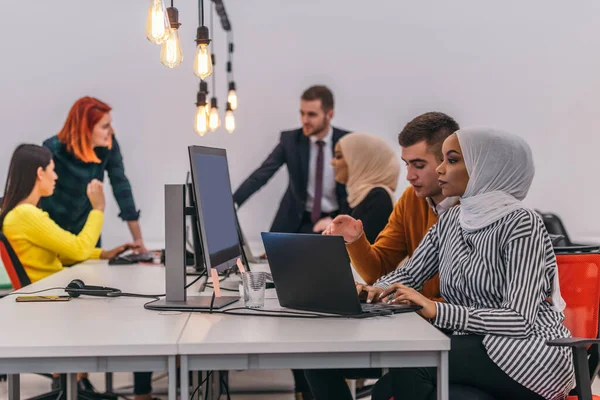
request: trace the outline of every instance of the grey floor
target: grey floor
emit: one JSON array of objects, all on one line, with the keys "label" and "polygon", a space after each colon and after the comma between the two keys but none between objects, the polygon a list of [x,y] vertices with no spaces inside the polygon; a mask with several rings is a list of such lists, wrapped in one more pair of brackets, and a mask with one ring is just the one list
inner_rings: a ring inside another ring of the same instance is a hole
[{"label": "grey floor", "polygon": [[[230,372],[230,388],[232,392],[242,392],[246,394],[232,394],[231,399],[236,400],[294,400],[293,389],[293,379],[290,371],[284,370],[262,370],[258,371]],[[25,399],[49,391],[50,384],[49,379],[36,375],[26,374],[21,376],[21,398]],[[132,393],[132,373],[114,373],[114,388],[119,392]],[[167,393],[167,380],[164,373],[154,373],[155,381],[153,385],[155,392]],[[104,373],[90,374],[91,382],[99,389],[104,388]],[[7,382],[0,382],[0,400],[7,399]],[[598,378],[593,386],[593,394],[600,394],[600,381]],[[247,394],[255,391],[265,391],[261,394]],[[167,399],[166,395],[159,395],[158,398]],[[264,392],[277,392],[270,394],[265,394]],[[130,399],[132,396],[127,395]]]},{"label": "grey floor", "polygon": [[[294,400],[293,389],[293,380],[291,372],[287,370],[263,370],[257,371],[230,372],[230,391],[243,393],[262,392],[258,394],[232,394],[231,399],[236,400],[256,400],[260,399],[271,400]],[[26,399],[47,392],[50,388],[50,380],[42,376],[24,373],[21,377],[21,398]],[[131,373],[114,373],[113,378],[115,391],[122,393],[128,393],[126,397],[131,398],[133,380]],[[153,375],[154,379],[153,390],[164,395],[154,396],[166,400],[167,382],[166,374],[158,372]],[[90,379],[97,389],[105,388],[103,372],[90,374]],[[0,382],[0,400],[8,399],[7,382]],[[275,392],[271,394],[265,394],[264,392]]]}]

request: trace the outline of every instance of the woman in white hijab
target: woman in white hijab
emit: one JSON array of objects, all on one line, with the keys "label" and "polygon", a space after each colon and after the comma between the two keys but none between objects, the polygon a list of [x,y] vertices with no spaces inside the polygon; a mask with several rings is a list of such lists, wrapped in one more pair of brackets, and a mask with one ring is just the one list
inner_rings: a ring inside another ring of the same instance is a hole
[{"label": "woman in white hijab", "polygon": [[[559,292],[556,261],[550,240],[539,215],[521,204],[529,189],[534,175],[532,152],[526,142],[518,136],[489,129],[463,129],[448,137],[443,145],[444,162],[437,168],[444,197],[461,196],[460,205],[443,214],[437,224],[432,227],[407,264],[376,282],[369,292],[370,299],[392,302],[410,302],[423,306],[419,313],[438,327],[453,332],[449,357],[449,383],[474,387],[498,399],[563,399],[575,384],[570,350],[546,345],[546,339],[568,337],[571,333],[562,325],[564,304]],[[435,398],[436,368],[393,369],[390,373],[395,400],[416,400]],[[435,302],[424,297],[418,291],[424,282],[438,272],[440,276],[441,293],[446,302]]]},{"label": "woman in white hijab", "polygon": [[[361,220],[364,232],[369,242],[373,243],[378,235],[386,225],[394,206],[394,192],[397,186],[400,172],[400,161],[392,147],[381,138],[367,133],[352,133],[341,138],[336,144],[331,164],[334,168],[336,182],[346,185],[350,210],[342,210],[357,220]],[[315,232],[322,232],[329,224],[332,219],[322,219],[314,228]]]}]

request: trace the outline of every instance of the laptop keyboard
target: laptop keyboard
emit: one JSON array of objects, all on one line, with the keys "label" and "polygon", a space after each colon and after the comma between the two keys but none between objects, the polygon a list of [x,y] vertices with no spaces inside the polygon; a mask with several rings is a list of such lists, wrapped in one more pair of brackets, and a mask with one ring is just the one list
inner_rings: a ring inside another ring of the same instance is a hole
[{"label": "laptop keyboard", "polygon": [[363,312],[373,312],[383,310],[394,312],[400,312],[403,310],[407,311],[411,311],[415,309],[414,305],[401,304],[391,305],[384,303],[362,303],[361,306]]}]

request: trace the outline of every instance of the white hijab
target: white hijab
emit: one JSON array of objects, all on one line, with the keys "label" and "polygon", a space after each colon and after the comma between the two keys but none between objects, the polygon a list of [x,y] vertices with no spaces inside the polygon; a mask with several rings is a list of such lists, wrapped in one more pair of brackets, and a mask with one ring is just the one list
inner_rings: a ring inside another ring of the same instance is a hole
[{"label": "white hijab", "polygon": [[507,133],[490,129],[469,128],[456,131],[469,177],[469,181],[465,192],[461,199],[461,210],[460,221],[462,228],[468,231],[480,230],[516,210],[523,207],[521,201],[526,197],[534,176],[533,156],[529,145],[520,137]]},{"label": "white hijab", "polygon": [[[531,148],[523,138],[505,132],[489,129],[470,128],[460,130],[456,132],[469,177],[469,181],[465,192],[460,201],[460,224],[464,230],[472,232],[486,227],[507,215],[523,207],[521,200],[525,198],[531,185],[534,175],[534,166]],[[552,292],[552,301],[555,311],[563,311],[566,304],[561,296],[557,270],[555,270]]]}]

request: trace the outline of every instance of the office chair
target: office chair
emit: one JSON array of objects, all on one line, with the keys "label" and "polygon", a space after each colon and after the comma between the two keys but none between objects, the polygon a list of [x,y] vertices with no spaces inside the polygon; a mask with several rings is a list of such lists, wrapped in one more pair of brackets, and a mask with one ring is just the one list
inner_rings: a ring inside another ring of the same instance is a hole
[{"label": "office chair", "polygon": [[[549,346],[570,347],[573,353],[573,361],[575,369],[576,386],[565,400],[600,400],[600,396],[592,395],[591,386],[600,369],[600,340],[598,336],[599,331],[600,291],[600,253],[574,253],[572,254],[560,254],[556,256],[557,260],[561,294],[567,305],[564,311],[565,316],[564,325],[570,330],[572,337],[546,341]],[[454,389],[451,384],[450,390]]]},{"label": "office chair", "polygon": [[573,360],[575,369],[576,387],[570,394],[567,400],[600,400],[600,396],[593,396],[591,392],[591,385],[600,368],[600,351],[598,335],[598,315],[600,308],[600,254],[596,253],[580,254],[561,254],[557,256],[561,293],[567,305],[564,311],[565,317],[564,325],[571,331],[572,338],[550,340],[546,343],[550,346],[570,347],[573,353]]},{"label": "office chair", "polygon": [[[11,245],[5,235],[0,230],[0,256],[13,287],[15,291],[32,283]],[[67,387],[66,382],[66,375],[62,374],[56,380],[52,374],[37,374],[52,379],[52,390],[48,392],[28,400],[67,400],[66,390],[62,389]],[[78,395],[78,400],[117,400],[117,396],[110,394],[105,394],[97,393],[87,378],[80,380]]]}]

